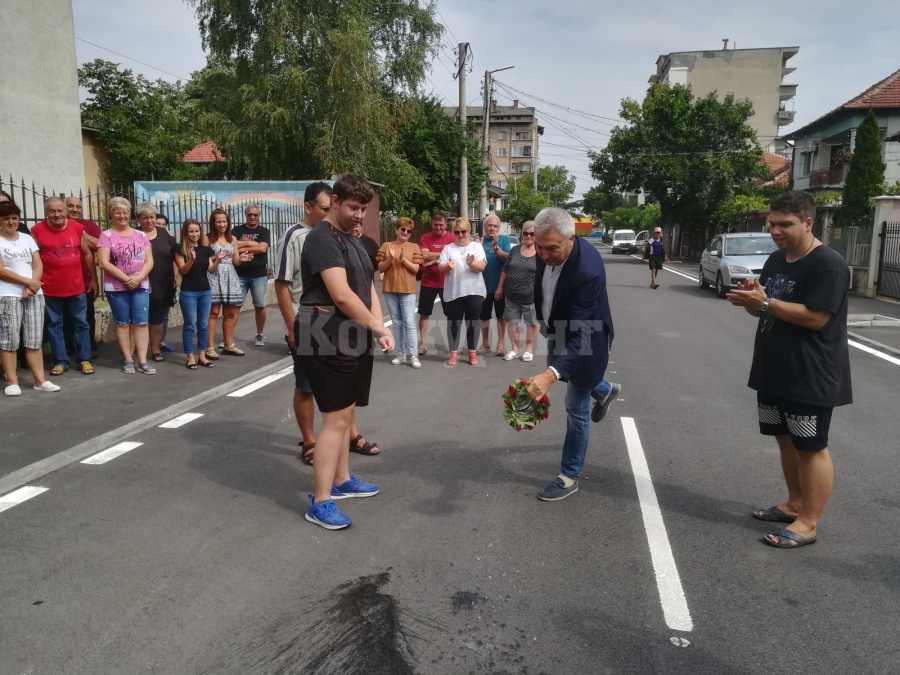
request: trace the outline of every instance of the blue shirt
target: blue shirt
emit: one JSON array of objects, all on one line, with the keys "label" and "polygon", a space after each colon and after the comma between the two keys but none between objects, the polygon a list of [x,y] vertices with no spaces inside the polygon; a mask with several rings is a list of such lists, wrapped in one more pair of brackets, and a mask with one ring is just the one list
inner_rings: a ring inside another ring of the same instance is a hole
[{"label": "blue shirt", "polygon": [[[497,290],[504,263],[492,249],[493,241],[485,238],[482,242],[487,262],[487,264],[483,272],[483,277],[487,293],[492,294]],[[508,254],[511,249],[511,240],[505,235],[498,235],[497,243],[499,248]]]},{"label": "blue shirt", "polygon": [[656,257],[662,257],[664,253],[663,248],[663,244],[662,240],[658,241],[651,239],[649,242],[651,256]]}]

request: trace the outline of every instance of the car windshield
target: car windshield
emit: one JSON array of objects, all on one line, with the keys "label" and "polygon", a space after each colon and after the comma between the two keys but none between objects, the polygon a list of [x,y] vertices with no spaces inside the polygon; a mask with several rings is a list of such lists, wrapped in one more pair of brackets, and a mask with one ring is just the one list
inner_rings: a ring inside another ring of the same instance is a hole
[{"label": "car windshield", "polygon": [[725,255],[731,256],[750,255],[767,255],[777,250],[777,246],[771,236],[767,235],[762,235],[758,237],[740,237],[726,238],[725,247]]},{"label": "car windshield", "polygon": [[614,235],[614,240],[634,240],[634,234],[629,232],[621,232]]}]

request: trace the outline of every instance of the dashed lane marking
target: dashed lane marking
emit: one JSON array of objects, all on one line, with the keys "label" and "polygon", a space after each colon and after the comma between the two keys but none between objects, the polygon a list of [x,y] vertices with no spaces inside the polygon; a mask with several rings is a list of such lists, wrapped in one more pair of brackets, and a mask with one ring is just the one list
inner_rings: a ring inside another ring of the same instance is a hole
[{"label": "dashed lane marking", "polygon": [[26,486],[0,497],[0,513],[49,490],[49,488],[32,486]]},{"label": "dashed lane marking", "polygon": [[101,465],[144,444],[141,442],[123,442],[81,461],[82,464],[95,465]]},{"label": "dashed lane marking", "polygon": [[900,358],[895,357],[882,352],[861,343],[852,340],[848,340],[849,345],[887,361],[895,365],[900,366]]},{"label": "dashed lane marking", "polygon": [[621,420],[637,489],[640,505],[665,622],[670,629],[687,632],[693,631],[693,624],[678,572],[646,459],[634,419],[622,416]]},{"label": "dashed lane marking", "polygon": [[159,428],[170,429],[178,428],[190,422],[203,416],[203,413],[186,413],[160,425]]},{"label": "dashed lane marking", "polygon": [[289,366],[273,374],[263,378],[249,385],[228,394],[227,397],[243,397],[269,384],[293,373],[293,366]]}]

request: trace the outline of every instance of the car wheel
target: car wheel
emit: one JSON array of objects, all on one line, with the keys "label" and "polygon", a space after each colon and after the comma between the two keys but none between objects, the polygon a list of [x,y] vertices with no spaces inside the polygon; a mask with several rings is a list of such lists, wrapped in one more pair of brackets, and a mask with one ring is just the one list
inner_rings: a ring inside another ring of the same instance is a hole
[{"label": "car wheel", "polygon": [[710,288],[710,286],[705,277],[703,273],[702,266],[699,272],[699,289],[706,290]]},{"label": "car wheel", "polygon": [[727,293],[727,289],[724,284],[721,272],[717,274],[715,290],[719,298],[725,298]]}]

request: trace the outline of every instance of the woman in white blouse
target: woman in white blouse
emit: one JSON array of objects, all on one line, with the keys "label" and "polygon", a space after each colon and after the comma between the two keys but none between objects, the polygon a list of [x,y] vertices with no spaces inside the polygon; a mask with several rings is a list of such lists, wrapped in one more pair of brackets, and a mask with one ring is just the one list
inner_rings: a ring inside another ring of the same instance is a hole
[{"label": "woman in white blouse", "polygon": [[448,344],[450,352],[447,364],[451,366],[457,365],[459,356],[459,341],[461,324],[465,321],[467,346],[470,365],[478,365],[476,351],[476,328],[479,324],[481,308],[487,291],[482,275],[486,262],[483,245],[469,241],[471,226],[466,218],[457,218],[453,224],[454,243],[444,247],[438,261],[439,271],[445,275],[443,298],[443,308],[448,321]]}]

